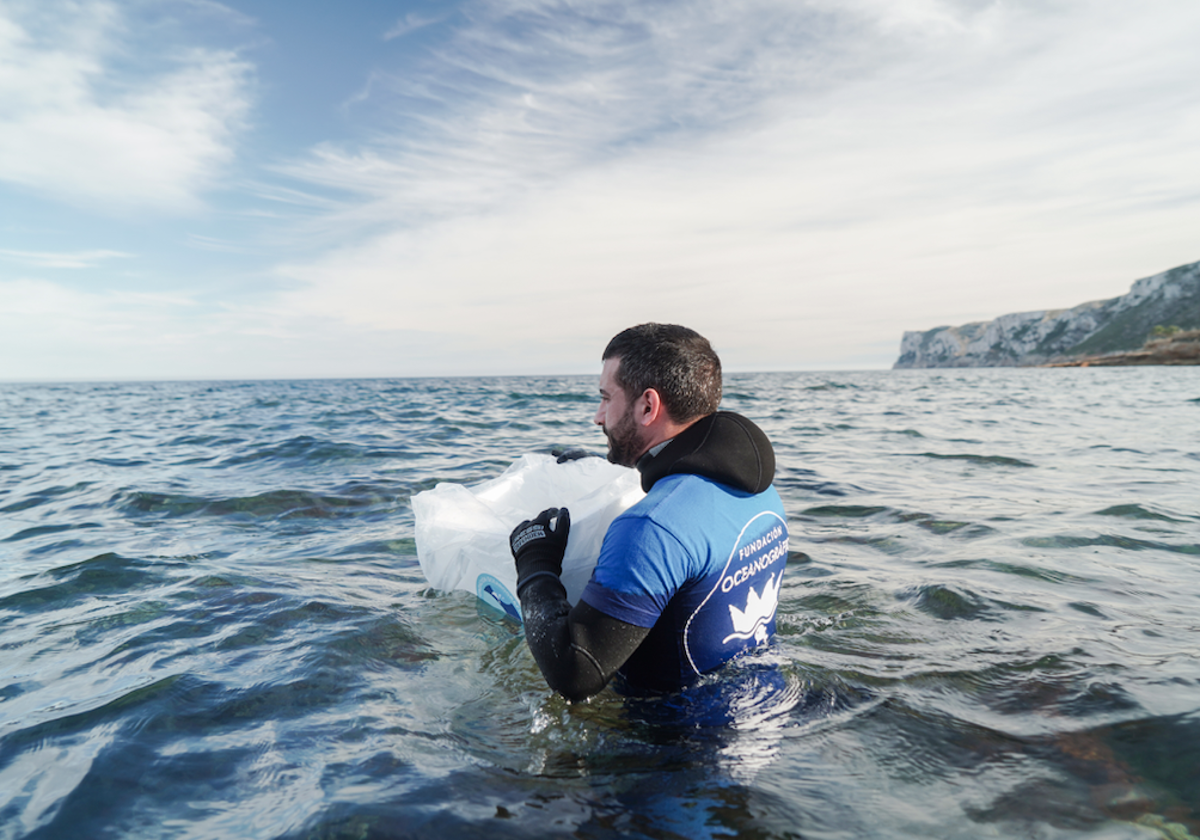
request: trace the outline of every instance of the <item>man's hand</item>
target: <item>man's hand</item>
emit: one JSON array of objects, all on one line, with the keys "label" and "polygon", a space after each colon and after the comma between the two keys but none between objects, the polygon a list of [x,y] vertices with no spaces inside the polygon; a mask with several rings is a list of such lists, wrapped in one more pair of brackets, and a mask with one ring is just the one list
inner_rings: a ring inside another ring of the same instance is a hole
[{"label": "man's hand", "polygon": [[[510,548],[514,557],[518,576],[517,589],[518,597],[523,586],[535,577],[546,575],[560,576],[570,528],[570,517],[567,508],[551,508],[541,512],[535,519],[524,521],[514,529],[510,536]],[[557,517],[556,524],[550,522]]]},{"label": "man's hand", "polygon": [[581,448],[576,448],[566,449],[556,448],[551,450],[551,455],[556,457],[556,463],[560,464],[588,457],[600,457]]}]

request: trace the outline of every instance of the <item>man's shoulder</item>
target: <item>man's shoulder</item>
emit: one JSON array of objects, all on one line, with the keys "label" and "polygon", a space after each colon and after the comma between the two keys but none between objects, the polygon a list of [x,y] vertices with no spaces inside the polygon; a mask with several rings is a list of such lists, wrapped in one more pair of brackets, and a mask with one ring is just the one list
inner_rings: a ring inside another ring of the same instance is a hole
[{"label": "man's shoulder", "polygon": [[756,493],[723,482],[715,478],[693,473],[678,473],[666,476],[659,480],[645,497],[629,510],[645,505],[647,510],[691,503],[697,497],[712,499],[718,503],[731,504],[742,502],[750,505],[780,498],[772,484]]},{"label": "man's shoulder", "polygon": [[615,518],[609,527],[604,542],[653,553],[658,553],[673,546],[686,551],[697,535],[713,525],[711,512],[720,505],[718,497],[722,492],[715,483],[694,475],[672,475],[656,483],[649,493]]},{"label": "man's shoulder", "polygon": [[655,522],[665,518],[673,518],[678,512],[687,510],[706,497],[716,498],[730,490],[709,479],[693,474],[674,474],[660,478],[645,496],[619,516]]},{"label": "man's shoulder", "polygon": [[769,511],[783,514],[782,502],[773,485],[754,495],[696,474],[675,474],[660,479],[646,496],[615,519],[617,530],[632,538],[640,538],[649,530],[665,530],[687,543],[686,535],[705,534],[714,537],[725,528],[740,528],[744,522],[760,512]]}]

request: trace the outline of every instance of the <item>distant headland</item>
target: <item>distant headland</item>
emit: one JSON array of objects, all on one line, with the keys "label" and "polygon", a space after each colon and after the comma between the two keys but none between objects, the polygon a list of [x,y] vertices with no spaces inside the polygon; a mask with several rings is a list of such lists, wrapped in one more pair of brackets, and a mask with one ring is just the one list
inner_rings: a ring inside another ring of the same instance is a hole
[{"label": "distant headland", "polygon": [[1200,261],[1135,281],[1128,294],[1110,299],[1088,302],[1067,310],[1047,310],[1004,315],[991,321],[905,333],[894,369],[1023,366],[1110,366],[1115,365],[1200,364]]}]

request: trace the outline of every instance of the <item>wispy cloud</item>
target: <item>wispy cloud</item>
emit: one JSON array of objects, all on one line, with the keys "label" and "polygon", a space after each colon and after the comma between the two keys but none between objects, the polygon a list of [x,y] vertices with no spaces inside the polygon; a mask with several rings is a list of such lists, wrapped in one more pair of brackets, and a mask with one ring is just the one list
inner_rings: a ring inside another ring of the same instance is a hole
[{"label": "wispy cloud", "polygon": [[133,255],[121,252],[106,250],[97,250],[67,253],[34,252],[0,249],[0,258],[39,268],[54,268],[81,269],[92,268],[107,260],[128,258]]},{"label": "wispy cloud", "polygon": [[402,37],[432,24],[440,22],[441,18],[421,15],[416,13],[409,13],[398,20],[382,37],[386,41]]},{"label": "wispy cloud", "polygon": [[137,51],[132,70],[127,41],[131,36],[120,5],[85,2],[0,3],[0,145],[0,181],[75,204],[125,211],[146,208],[177,211],[193,208],[232,155],[232,141],[248,112],[252,67],[233,52],[162,44],[157,51]]},{"label": "wispy cloud", "polygon": [[[986,51],[1009,14],[1000,3],[850,0],[746,0],[719,4],[693,0],[667,0],[652,4],[614,0],[499,0],[474,4],[447,42],[391,73],[373,72],[368,97],[391,103],[378,117],[379,131],[371,143],[318,145],[307,158],[283,166],[284,173],[309,182],[362,195],[347,219],[352,225],[369,217],[406,223],[493,210],[586,169],[609,166],[656,148],[679,148],[765,129],[784,119],[820,118],[841,109],[837,97],[871,88],[884,106],[900,92],[909,102],[922,96],[888,75],[918,72],[929,55],[960,65],[973,52]],[[995,59],[1031,46],[1027,37],[1022,44],[1003,43]]]}]

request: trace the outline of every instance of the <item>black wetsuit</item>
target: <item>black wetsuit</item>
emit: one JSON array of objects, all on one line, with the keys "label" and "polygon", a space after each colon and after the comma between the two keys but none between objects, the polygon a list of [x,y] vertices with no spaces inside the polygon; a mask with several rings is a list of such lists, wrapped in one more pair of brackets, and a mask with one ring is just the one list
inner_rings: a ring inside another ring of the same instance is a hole
[{"label": "black wetsuit", "polygon": [[744,416],[719,411],[694,423],[653,456],[644,456],[638,464],[647,497],[614,520],[607,533],[598,566],[579,603],[572,609],[560,580],[549,574],[531,579],[519,592],[528,644],[550,686],[574,701],[599,692],[617,672],[633,689],[674,690],[769,637],[774,629],[774,614],[787,551],[787,528],[778,494],[773,490],[774,454],[766,435]]}]

